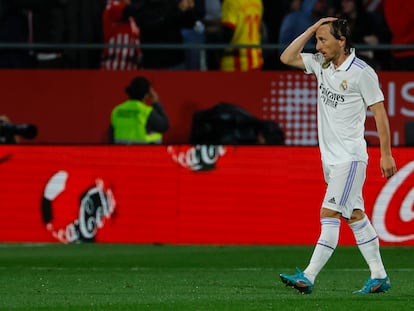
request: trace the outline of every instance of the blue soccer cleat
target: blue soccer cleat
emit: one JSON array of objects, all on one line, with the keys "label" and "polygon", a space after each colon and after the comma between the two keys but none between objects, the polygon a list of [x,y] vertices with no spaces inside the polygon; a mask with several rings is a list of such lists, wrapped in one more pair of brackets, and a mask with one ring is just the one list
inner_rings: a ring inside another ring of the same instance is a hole
[{"label": "blue soccer cleat", "polygon": [[391,288],[391,284],[390,279],[387,275],[387,277],[382,279],[377,279],[379,278],[373,279],[371,278],[367,280],[363,288],[359,290],[354,292],[354,294],[364,294],[377,293],[381,293],[385,292]]},{"label": "blue soccer cleat", "polygon": [[288,286],[297,289],[300,293],[305,294],[309,294],[312,292],[313,288],[313,284],[304,275],[303,271],[302,271],[298,268],[296,268],[298,273],[294,275],[280,274],[281,281]]}]

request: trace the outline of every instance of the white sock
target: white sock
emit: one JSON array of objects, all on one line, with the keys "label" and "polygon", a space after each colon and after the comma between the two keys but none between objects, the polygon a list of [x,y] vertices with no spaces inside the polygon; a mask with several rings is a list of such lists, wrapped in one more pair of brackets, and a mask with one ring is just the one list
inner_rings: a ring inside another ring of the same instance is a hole
[{"label": "white sock", "polygon": [[304,271],[304,276],[310,280],[313,284],[317,276],[323,267],[327,262],[331,256],[335,249],[338,243],[339,235],[340,223],[340,219],[334,218],[321,218],[321,233],[318,241],[316,245],[310,261],[307,267]]},{"label": "white sock", "polygon": [[384,278],[387,276],[381,257],[379,249],[379,242],[377,234],[367,216],[365,216],[362,220],[349,224],[354,234],[357,245],[364,258],[368,265],[371,273],[371,278]]}]

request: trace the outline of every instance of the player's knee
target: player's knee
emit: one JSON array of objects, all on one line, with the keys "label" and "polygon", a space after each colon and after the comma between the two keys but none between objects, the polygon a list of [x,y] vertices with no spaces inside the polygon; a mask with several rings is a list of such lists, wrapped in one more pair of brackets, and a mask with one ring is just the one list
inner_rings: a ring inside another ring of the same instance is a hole
[{"label": "player's knee", "polygon": [[351,217],[347,222],[350,224],[358,221],[363,219],[365,217],[365,213],[361,210],[358,209],[354,210],[353,211]]},{"label": "player's knee", "polygon": [[320,217],[323,218],[340,218],[341,214],[337,211],[332,210],[327,208],[322,208],[320,212]]}]

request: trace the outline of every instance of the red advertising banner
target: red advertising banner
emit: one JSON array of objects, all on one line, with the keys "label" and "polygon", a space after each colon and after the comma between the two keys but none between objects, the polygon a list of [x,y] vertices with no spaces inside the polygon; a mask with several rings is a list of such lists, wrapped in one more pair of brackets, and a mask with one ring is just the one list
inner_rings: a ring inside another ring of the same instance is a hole
[{"label": "red advertising banner", "polygon": [[[108,129],[111,109],[126,98],[124,90],[129,81],[137,74],[143,75],[149,78],[157,91],[170,119],[171,129],[165,134],[165,144],[185,144],[189,142],[193,114],[197,111],[209,108],[221,102],[234,103],[259,118],[279,122],[286,135],[286,144],[292,146],[316,145],[317,134],[316,125],[316,81],[314,76],[297,71],[254,72],[248,73],[159,71],[112,72],[92,71],[48,71],[0,70],[0,82],[2,86],[0,114],[6,114],[13,122],[37,124],[39,132],[36,139],[22,142],[29,144],[100,144],[108,142]],[[379,77],[385,97],[385,103],[389,116],[392,134],[392,142],[395,147],[405,145],[405,123],[414,121],[414,75],[410,72],[380,72]],[[366,138],[372,146],[378,145],[378,140],[373,117],[369,113],[366,124]]]},{"label": "red advertising banner", "polygon": [[[325,188],[317,147],[255,147],[170,145],[166,146],[32,146],[0,146],[0,242],[58,242],[67,243],[81,241],[123,243],[226,244],[314,244],[319,234],[319,211]],[[394,153],[399,169],[397,175],[387,181],[381,177],[379,166],[379,148],[369,148],[370,160],[364,192],[366,209],[383,244],[414,245],[414,149],[396,148]],[[342,222],[340,244],[349,245],[354,244],[354,238],[346,223]]]}]

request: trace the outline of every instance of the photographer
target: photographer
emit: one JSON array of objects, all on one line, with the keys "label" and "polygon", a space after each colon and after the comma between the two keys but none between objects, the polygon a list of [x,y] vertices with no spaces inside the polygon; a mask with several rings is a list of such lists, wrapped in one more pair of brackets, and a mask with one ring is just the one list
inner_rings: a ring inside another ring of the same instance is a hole
[{"label": "photographer", "polygon": [[37,135],[37,126],[30,124],[15,124],[11,123],[6,115],[0,115],[0,144],[15,144],[19,143],[19,136],[20,136],[26,139],[34,139]]},{"label": "photographer", "polygon": [[18,139],[17,135],[15,135],[3,129],[10,123],[10,122],[7,116],[3,115],[0,115],[0,144],[15,144],[19,142]]}]

